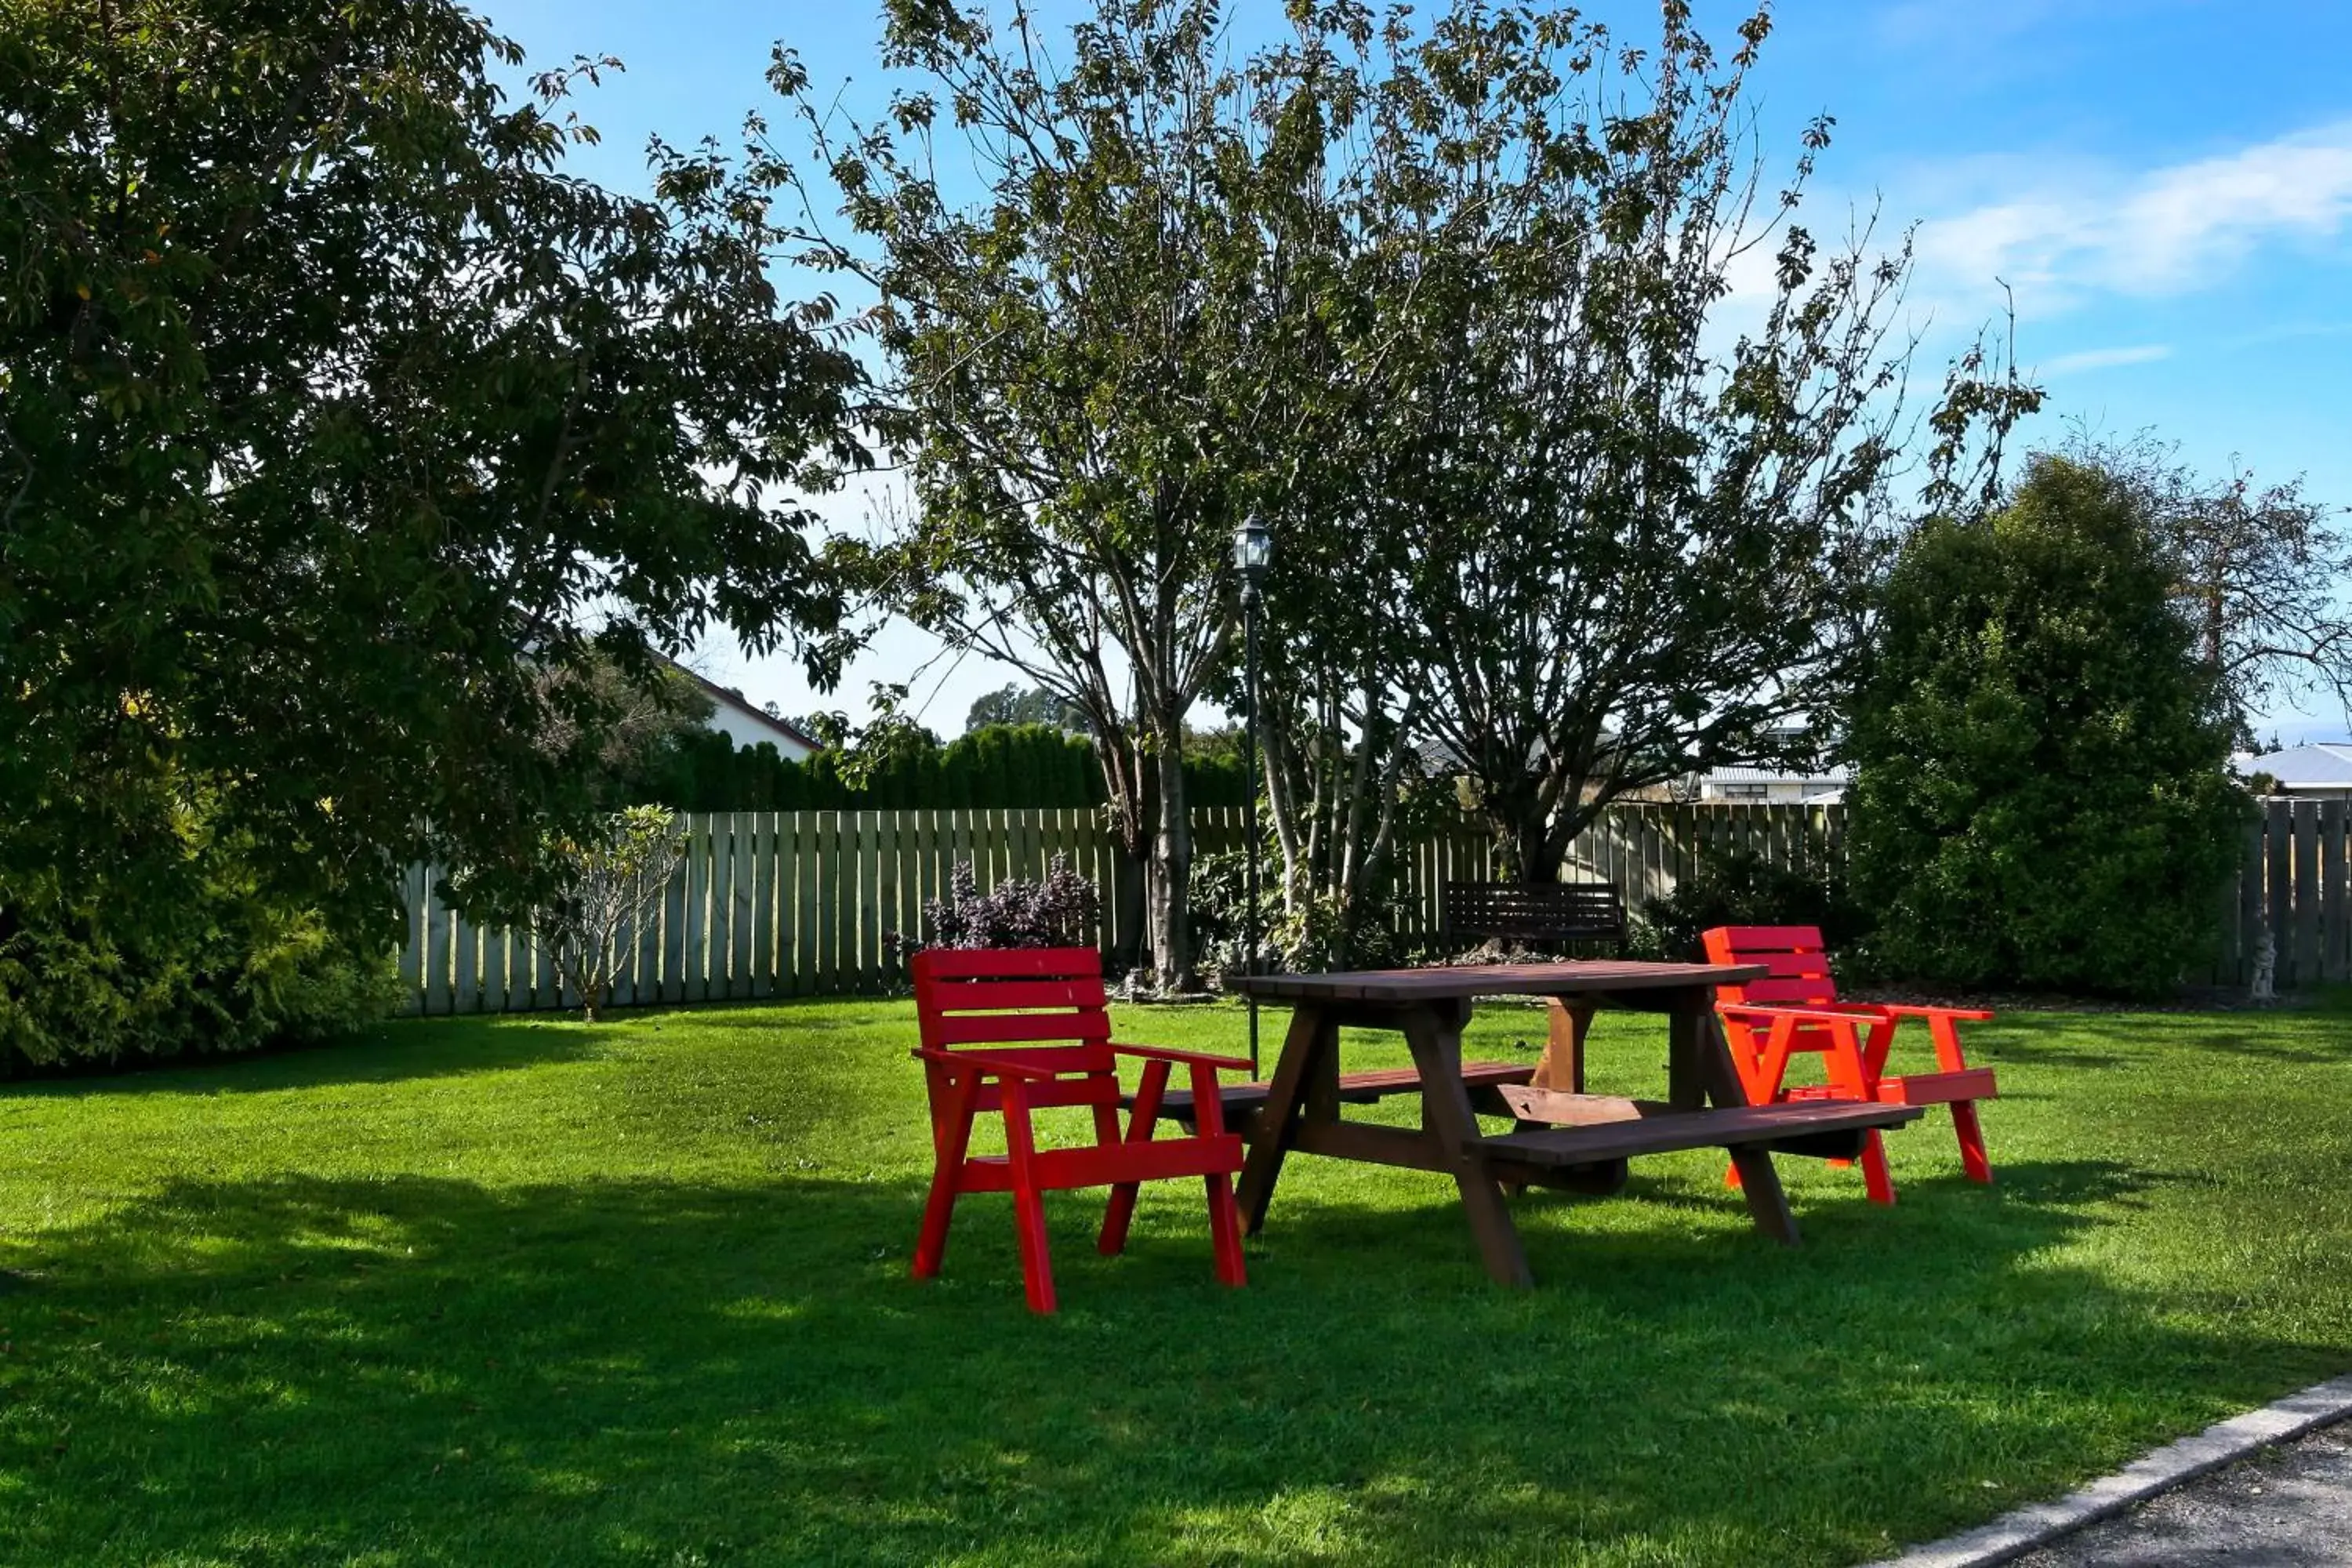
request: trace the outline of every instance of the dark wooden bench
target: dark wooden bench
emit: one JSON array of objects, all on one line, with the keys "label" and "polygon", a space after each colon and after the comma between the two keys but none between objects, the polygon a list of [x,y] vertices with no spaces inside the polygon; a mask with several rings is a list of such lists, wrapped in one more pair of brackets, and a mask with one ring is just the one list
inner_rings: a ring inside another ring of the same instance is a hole
[{"label": "dark wooden bench", "polygon": [[[1925,1114],[1915,1107],[1819,1101],[1680,1111],[1637,1101],[1619,1101],[1628,1110],[1580,1124],[1534,1127],[1469,1140],[1465,1146],[1495,1159],[1535,1168],[1582,1167],[1639,1156],[1706,1148],[1756,1149],[1851,1159],[1868,1131],[1900,1126]],[[1560,1097],[1595,1100],[1603,1097]]]},{"label": "dark wooden bench", "polygon": [[1626,936],[1626,916],[1618,889],[1608,883],[1554,883],[1533,885],[1449,880],[1441,890],[1444,928],[1448,936],[1520,943],[1556,952],[1589,945],[1601,945],[1622,952]]},{"label": "dark wooden bench", "polygon": [[[1368,1104],[1395,1095],[1419,1092],[1421,1081],[1416,1068],[1406,1067],[1339,1075],[1338,1099],[1341,1103]],[[1475,1100],[1488,1099],[1504,1087],[1528,1085],[1536,1070],[1533,1064],[1494,1061],[1465,1062],[1462,1076]],[[1273,1087],[1269,1079],[1223,1086],[1221,1094],[1228,1126],[1241,1126],[1241,1118],[1255,1115],[1265,1104]],[[1192,1119],[1192,1095],[1188,1091],[1170,1090],[1163,1099],[1161,1115],[1189,1124]],[[1499,1113],[1509,1113],[1499,1099],[1480,1107]],[[1132,1094],[1124,1098],[1123,1103],[1132,1106]]]}]

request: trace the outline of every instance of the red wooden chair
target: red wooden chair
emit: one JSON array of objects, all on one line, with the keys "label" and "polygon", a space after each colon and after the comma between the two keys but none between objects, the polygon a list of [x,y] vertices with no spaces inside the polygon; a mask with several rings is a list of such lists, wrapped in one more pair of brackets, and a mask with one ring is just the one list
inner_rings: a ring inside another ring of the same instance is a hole
[{"label": "red wooden chair", "polygon": [[[1974,1182],[1992,1181],[1975,1102],[1998,1096],[1992,1069],[1968,1066],[1958,1037],[1959,1021],[1990,1019],[1993,1014],[1978,1010],[1840,1002],[1820,931],[1811,927],[1722,927],[1703,933],[1710,963],[1769,965],[1769,975],[1740,985],[1718,986],[1717,1011],[1751,1102],[1833,1099],[1917,1105],[1948,1104],[1952,1110],[1965,1174]],[[1927,1022],[1938,1071],[1890,1075],[1885,1069],[1897,1025],[1907,1017]],[[1869,1132],[1862,1156],[1867,1194],[1873,1202],[1892,1204],[1895,1194],[1879,1131]],[[1783,1081],[1792,1056],[1822,1055],[1826,1083],[1791,1087]]]},{"label": "red wooden chair", "polygon": [[[1042,1201],[1044,1192],[1109,1184],[1112,1190],[1097,1246],[1108,1256],[1123,1250],[1139,1182],[1192,1175],[1204,1178],[1217,1275],[1225,1284],[1242,1286],[1245,1276],[1232,1179],[1244,1164],[1243,1140],[1224,1129],[1218,1069],[1248,1070],[1246,1060],[1113,1043],[1097,952],[1074,948],[1044,950],[927,950],[912,960],[922,1044],[913,1054],[925,1064],[937,1163],[911,1268],[919,1279],[938,1274],[955,1202],[965,1192],[1012,1192],[1028,1304],[1041,1314],[1055,1310]],[[1090,1107],[1095,1135],[1091,1145],[1037,1149],[1032,1114],[1042,1108]],[[1154,1128],[1172,1066],[1188,1066],[1199,1122],[1191,1135],[1154,1142]],[[1115,1064],[1124,1055],[1145,1063],[1124,1138],[1116,1113],[1121,1092]],[[970,1154],[974,1120],[992,1112],[1004,1119],[1006,1154]]]}]

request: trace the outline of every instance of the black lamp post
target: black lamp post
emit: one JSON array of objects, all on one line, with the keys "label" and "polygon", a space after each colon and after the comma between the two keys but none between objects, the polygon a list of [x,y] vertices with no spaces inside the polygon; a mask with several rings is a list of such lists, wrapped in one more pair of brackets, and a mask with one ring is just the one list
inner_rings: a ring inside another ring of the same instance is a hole
[{"label": "black lamp post", "polygon": [[[1233,543],[1233,560],[1241,575],[1245,642],[1244,742],[1245,783],[1244,827],[1246,847],[1244,973],[1255,972],[1259,946],[1260,847],[1255,805],[1258,784],[1257,739],[1258,706],[1258,618],[1261,584],[1271,559],[1273,541],[1271,532],[1252,514],[1236,531]],[[1257,998],[1248,995],[1250,1060],[1254,1078],[1258,1076],[1260,1053]]]}]

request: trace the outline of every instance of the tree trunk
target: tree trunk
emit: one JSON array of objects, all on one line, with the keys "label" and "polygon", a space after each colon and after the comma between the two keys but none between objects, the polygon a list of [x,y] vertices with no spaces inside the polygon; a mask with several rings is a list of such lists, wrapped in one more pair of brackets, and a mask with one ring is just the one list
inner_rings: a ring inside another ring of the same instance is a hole
[{"label": "tree trunk", "polygon": [[1539,818],[1523,818],[1514,823],[1510,837],[1516,881],[1524,886],[1539,886],[1557,880],[1557,862],[1549,858],[1549,837],[1548,827]]},{"label": "tree trunk", "polygon": [[1158,783],[1158,817],[1150,894],[1149,933],[1159,984],[1164,991],[1185,992],[1198,989],[1189,942],[1189,879],[1192,852],[1188,804],[1184,786],[1181,722],[1155,722],[1155,763]]},{"label": "tree trunk", "polygon": [[1481,805],[1491,832],[1508,858],[1505,872],[1508,880],[1520,885],[1539,886],[1556,879],[1559,859],[1551,848],[1551,826],[1542,805],[1543,793],[1532,777],[1506,793],[1487,793]]},{"label": "tree trunk", "polygon": [[1095,715],[1089,721],[1104,781],[1118,865],[1118,876],[1115,900],[1107,899],[1111,929],[1117,934],[1110,955],[1110,964],[1119,973],[1131,973],[1140,967],[1146,935],[1147,889],[1151,873],[1152,825],[1150,815],[1144,758],[1127,731]]}]

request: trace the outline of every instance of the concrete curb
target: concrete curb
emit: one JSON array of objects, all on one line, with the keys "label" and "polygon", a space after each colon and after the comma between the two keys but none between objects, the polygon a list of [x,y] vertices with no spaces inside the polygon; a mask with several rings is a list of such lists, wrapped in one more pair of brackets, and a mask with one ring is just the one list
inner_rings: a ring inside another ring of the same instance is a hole
[{"label": "concrete curb", "polygon": [[2270,1446],[2352,1416],[2352,1373],[2311,1387],[2264,1407],[2220,1423],[2147,1455],[2117,1472],[2062,1499],[2017,1510],[1986,1525],[1909,1550],[1898,1557],[1882,1560],[1885,1568],[1987,1568],[2013,1560],[2056,1539]]}]

